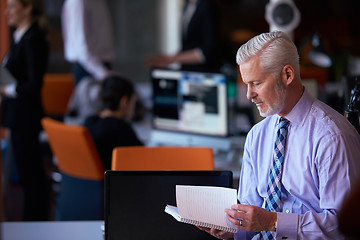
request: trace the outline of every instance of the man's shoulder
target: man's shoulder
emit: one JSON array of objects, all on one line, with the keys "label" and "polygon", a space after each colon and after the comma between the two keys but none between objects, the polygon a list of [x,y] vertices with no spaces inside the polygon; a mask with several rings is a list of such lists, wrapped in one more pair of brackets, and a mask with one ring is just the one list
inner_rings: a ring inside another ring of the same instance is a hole
[{"label": "man's shoulder", "polygon": [[330,106],[319,100],[315,100],[313,104],[309,113],[308,120],[310,122],[316,126],[318,126],[324,128],[333,133],[345,131],[353,128],[350,122],[346,119],[344,115],[341,114]]},{"label": "man's shoulder", "polygon": [[310,141],[315,144],[324,144],[324,145],[350,141],[360,143],[360,138],[356,130],[352,124],[341,114],[331,107],[323,102],[319,100],[315,100],[312,104],[307,114],[304,118],[301,124],[295,125],[290,131],[297,136],[302,136],[300,140],[298,137],[297,140],[302,141],[301,139],[308,139]]}]

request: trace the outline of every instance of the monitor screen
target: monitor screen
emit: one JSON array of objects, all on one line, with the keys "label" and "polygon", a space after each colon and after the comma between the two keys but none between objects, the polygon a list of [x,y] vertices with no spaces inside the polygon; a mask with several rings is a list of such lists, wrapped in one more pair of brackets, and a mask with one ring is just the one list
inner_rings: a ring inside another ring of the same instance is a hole
[{"label": "monitor screen", "polygon": [[192,225],[178,222],[171,216],[164,212],[166,204],[176,205],[175,185],[195,185],[210,186],[233,187],[233,177],[231,171],[107,171],[105,175],[105,240],[111,240],[124,239],[133,240],[151,239],[166,240],[170,239],[177,240],[203,240],[216,239]]},{"label": "monitor screen", "polygon": [[221,73],[200,72],[180,71],[173,70],[153,69],[151,72],[153,95],[153,128],[155,129],[214,136],[224,137],[228,135],[228,121],[227,98],[227,87],[226,76]]}]

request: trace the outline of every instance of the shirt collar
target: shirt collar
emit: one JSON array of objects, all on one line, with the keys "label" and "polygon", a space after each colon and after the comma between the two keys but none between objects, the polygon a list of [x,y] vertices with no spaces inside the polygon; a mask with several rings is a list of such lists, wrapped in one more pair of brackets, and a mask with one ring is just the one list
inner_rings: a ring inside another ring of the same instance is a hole
[{"label": "shirt collar", "polygon": [[14,41],[16,44],[19,43],[21,39],[28,29],[29,29],[30,25],[27,26],[21,29],[16,29],[14,33],[13,32]]},{"label": "shirt collar", "polygon": [[314,100],[314,99],[305,88],[303,94],[303,95],[297,103],[290,112],[290,113],[285,116],[285,118],[289,120],[292,124],[301,125],[302,125],[306,117],[309,113],[311,109],[312,104]]}]

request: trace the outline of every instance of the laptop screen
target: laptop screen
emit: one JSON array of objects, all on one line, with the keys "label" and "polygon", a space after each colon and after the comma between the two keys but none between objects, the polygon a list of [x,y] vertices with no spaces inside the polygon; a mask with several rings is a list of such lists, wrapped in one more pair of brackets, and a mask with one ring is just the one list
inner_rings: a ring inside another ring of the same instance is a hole
[{"label": "laptop screen", "polygon": [[232,187],[233,180],[231,171],[107,171],[105,174],[105,240],[125,239],[130,240],[135,239],[139,240],[146,239],[169,240],[167,239],[182,240],[186,239],[189,240],[215,239],[208,234],[200,230],[192,225],[178,222],[171,216],[164,212],[166,204],[176,205],[175,186],[180,184],[183,185],[194,185],[213,186]]},{"label": "laptop screen", "polygon": [[220,137],[224,137],[228,136],[228,122],[227,99],[227,87],[226,76],[221,73],[199,72],[153,69],[151,73],[153,96],[153,127],[154,129],[197,134]]}]

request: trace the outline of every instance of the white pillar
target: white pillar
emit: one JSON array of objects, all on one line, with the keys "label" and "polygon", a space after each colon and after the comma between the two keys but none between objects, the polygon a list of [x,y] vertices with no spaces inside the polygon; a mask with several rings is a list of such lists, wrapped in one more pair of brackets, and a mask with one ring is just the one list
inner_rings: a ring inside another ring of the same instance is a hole
[{"label": "white pillar", "polygon": [[182,1],[176,0],[161,0],[160,3],[160,31],[161,35],[160,40],[160,45],[159,47],[161,52],[165,54],[174,54],[179,50],[180,46],[180,26],[181,26],[180,22],[182,6]]}]

